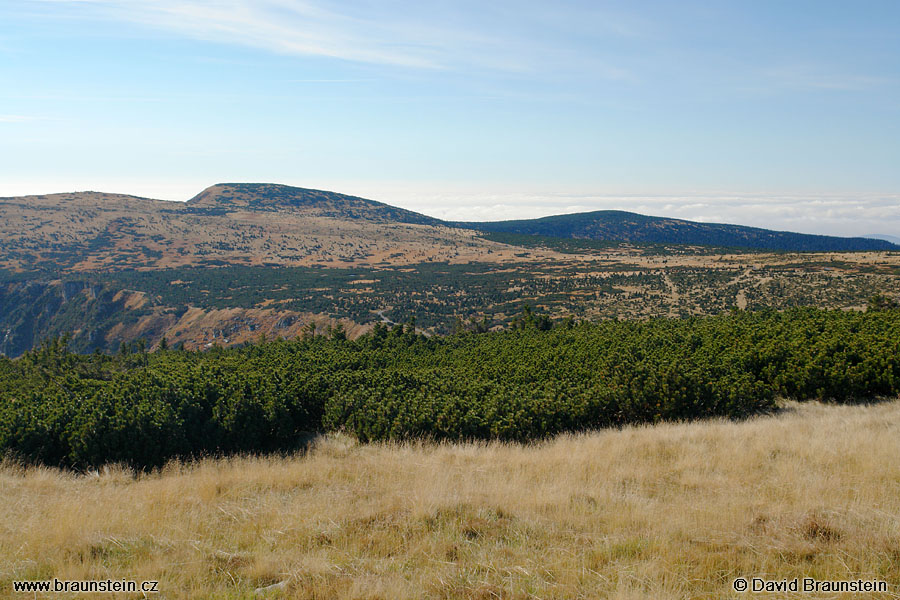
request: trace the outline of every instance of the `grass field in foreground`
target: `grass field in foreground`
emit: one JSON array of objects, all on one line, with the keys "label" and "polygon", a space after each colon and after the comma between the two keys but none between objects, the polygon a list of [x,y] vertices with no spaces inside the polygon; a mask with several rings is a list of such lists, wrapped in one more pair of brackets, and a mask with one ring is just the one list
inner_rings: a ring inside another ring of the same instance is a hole
[{"label": "grass field in foreground", "polygon": [[[788,405],[776,415],[739,422],[715,421],[635,427],[562,437],[540,444],[359,445],[339,435],[322,438],[307,455],[285,458],[243,458],[170,465],[160,472],[137,476],[116,467],[82,476],[47,468],[0,467],[0,597],[27,597],[12,591],[13,580],[75,579],[160,580],[160,598],[688,598],[737,597],[730,587],[735,577],[850,579],[880,579],[889,583],[889,594],[854,596],[897,598],[900,572],[900,400],[865,406]],[[833,593],[792,597],[837,597]],[[747,593],[743,597],[784,597]]]}]

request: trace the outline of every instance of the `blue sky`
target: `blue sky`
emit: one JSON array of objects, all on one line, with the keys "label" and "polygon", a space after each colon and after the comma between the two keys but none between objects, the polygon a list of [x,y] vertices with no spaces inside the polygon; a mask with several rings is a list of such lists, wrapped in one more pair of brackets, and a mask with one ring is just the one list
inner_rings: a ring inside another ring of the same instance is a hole
[{"label": "blue sky", "polygon": [[900,235],[900,8],[896,1],[514,2],[215,0],[0,0],[0,196],[92,189],[183,201],[216,181],[267,181],[353,193],[447,218],[497,219],[606,208],[822,233]]}]

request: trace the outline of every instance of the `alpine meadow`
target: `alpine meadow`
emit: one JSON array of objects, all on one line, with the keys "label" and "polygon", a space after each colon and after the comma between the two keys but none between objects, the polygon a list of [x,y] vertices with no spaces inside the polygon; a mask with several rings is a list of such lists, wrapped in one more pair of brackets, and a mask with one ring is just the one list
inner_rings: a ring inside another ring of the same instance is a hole
[{"label": "alpine meadow", "polygon": [[570,599],[897,598],[900,594],[900,163],[900,8],[891,2],[754,3],[581,1],[367,3],[355,0],[25,0],[0,6],[0,379],[0,598]]}]

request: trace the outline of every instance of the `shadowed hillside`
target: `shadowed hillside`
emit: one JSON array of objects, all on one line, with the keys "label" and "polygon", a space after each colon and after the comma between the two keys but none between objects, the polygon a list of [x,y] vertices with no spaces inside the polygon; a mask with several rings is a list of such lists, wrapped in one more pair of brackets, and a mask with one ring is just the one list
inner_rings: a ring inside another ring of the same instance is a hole
[{"label": "shadowed hillside", "polygon": [[455,225],[482,231],[534,235],[562,238],[575,238],[660,244],[685,244],[790,251],[835,251],[896,250],[900,247],[884,240],[803,234],[727,224],[701,223],[677,219],[647,216],[624,211],[605,210],[590,212],[552,216],[535,219],[491,222],[462,222]]}]

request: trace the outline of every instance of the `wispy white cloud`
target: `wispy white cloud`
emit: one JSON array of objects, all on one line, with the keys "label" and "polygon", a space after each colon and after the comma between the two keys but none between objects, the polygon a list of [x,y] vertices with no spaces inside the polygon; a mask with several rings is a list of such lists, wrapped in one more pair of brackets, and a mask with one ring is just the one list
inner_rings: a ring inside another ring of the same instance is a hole
[{"label": "wispy white cloud", "polygon": [[419,67],[438,67],[436,43],[415,43],[416,36],[392,34],[389,26],[375,18],[363,16],[353,16],[302,0],[31,0],[36,5],[56,5],[56,11],[66,6],[70,16],[112,19],[126,21],[196,39],[255,47],[279,53],[324,56],[357,61]]},{"label": "wispy white cloud", "polygon": [[127,21],[197,39],[250,46],[280,53],[323,56],[365,62],[390,64],[415,67],[435,67],[439,65],[435,44],[415,43],[409,36],[388,35],[385,24],[374,19],[347,16],[304,1],[272,0],[259,1],[245,0],[191,0],[185,1],[163,0],[36,0],[43,4],[69,5],[86,17],[103,17]]},{"label": "wispy white cloud", "polygon": [[[566,38],[557,31],[553,40],[535,40],[533,27],[546,22],[546,5],[541,3],[501,1],[487,4],[470,0],[446,3],[427,0],[412,4],[388,0],[378,3],[353,0],[29,0],[32,6],[52,6],[58,16],[111,19],[125,21],[195,39],[253,47],[287,55],[320,56],[359,62],[429,69],[466,68],[476,67],[514,72],[530,72],[553,63],[563,64],[580,58],[575,48],[565,49]],[[588,27],[591,22],[606,36],[634,36],[635,24],[615,25],[623,19],[600,14],[597,10],[562,6],[555,10],[556,19],[571,26]],[[613,80],[629,79],[628,69],[594,60],[591,66],[595,76]]]}]

